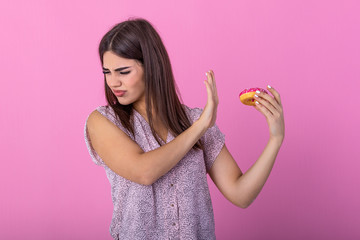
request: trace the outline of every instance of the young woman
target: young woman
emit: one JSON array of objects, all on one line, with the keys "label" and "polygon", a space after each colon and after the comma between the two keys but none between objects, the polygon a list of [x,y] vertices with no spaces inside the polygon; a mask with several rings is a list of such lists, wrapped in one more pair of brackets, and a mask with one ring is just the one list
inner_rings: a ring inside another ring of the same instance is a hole
[{"label": "young woman", "polygon": [[205,108],[192,108],[180,103],[169,57],[160,37],[152,25],[144,19],[136,18],[119,23],[106,33],[100,42],[99,53],[104,74],[105,92],[108,105],[96,108],[86,119],[84,131],[86,144],[93,161],[97,164],[104,167],[111,186],[112,199],[114,207],[110,230],[111,236],[116,239],[215,239],[215,228],[213,210],[206,177],[207,172],[223,195],[236,206],[243,208],[248,207],[260,192],[269,175],[284,138],[284,124],[282,107],[279,93],[272,88],[268,89],[276,98],[260,93],[258,99],[259,104],[255,108],[267,117],[270,131],[270,139],[261,156],[249,170],[243,174],[226,147],[224,135],[215,124],[218,104],[217,90],[213,71],[208,71],[205,83],[208,97]]}]

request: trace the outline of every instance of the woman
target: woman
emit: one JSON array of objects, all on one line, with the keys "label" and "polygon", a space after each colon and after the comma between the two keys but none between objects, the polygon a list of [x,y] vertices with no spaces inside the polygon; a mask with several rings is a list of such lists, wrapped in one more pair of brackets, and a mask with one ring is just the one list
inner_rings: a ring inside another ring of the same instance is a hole
[{"label": "woman", "polygon": [[98,48],[104,74],[105,92],[108,105],[99,107],[88,116],[84,129],[85,139],[90,155],[95,163],[104,167],[111,185],[114,209],[109,233],[116,239],[216,239],[213,210],[206,177],[207,172],[223,195],[236,206],[246,208],[256,198],[263,186],[270,172],[284,137],[284,126],[282,108],[279,94],[273,89],[269,89],[275,98],[260,93],[258,99],[259,105],[254,107],[267,117],[270,130],[270,139],[263,153],[254,165],[244,175],[225,146],[225,138],[215,123],[218,101],[215,79],[213,71],[207,72],[206,88],[208,97],[205,109],[187,107],[180,103],[168,55],[159,35],[149,22],[144,19],[138,18],[125,21],[115,25],[102,39]]}]

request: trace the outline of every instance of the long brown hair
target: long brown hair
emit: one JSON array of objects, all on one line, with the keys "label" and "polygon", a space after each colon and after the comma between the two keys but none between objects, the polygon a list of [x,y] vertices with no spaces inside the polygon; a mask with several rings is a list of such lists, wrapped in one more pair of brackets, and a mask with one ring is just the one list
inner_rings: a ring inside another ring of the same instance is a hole
[{"label": "long brown hair", "polygon": [[[151,109],[154,109],[155,113],[175,137],[191,126],[191,123],[178,97],[179,91],[175,82],[169,57],[161,38],[152,25],[146,20],[142,18],[129,18],[128,20],[117,24],[108,31],[100,41],[99,52],[101,63],[103,66],[103,54],[107,51],[111,51],[122,58],[133,59],[140,62],[144,68],[145,82],[145,93],[146,111],[149,123],[152,133],[159,144],[162,145],[153,127],[153,118]],[[123,126],[135,136],[133,125],[133,104],[125,105],[120,104],[117,98],[113,93],[107,84],[105,76],[104,77],[106,99],[109,105],[114,111]],[[204,149],[200,140],[193,146],[193,149]]]}]

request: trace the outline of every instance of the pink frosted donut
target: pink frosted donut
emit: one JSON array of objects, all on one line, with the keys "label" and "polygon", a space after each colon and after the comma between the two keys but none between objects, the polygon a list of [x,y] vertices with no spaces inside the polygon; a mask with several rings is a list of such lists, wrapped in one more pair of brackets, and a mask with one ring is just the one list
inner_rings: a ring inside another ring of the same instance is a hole
[{"label": "pink frosted donut", "polygon": [[255,95],[257,90],[259,90],[259,91],[267,94],[269,93],[265,90],[261,88],[250,88],[242,91],[239,95],[240,100],[243,104],[253,106],[255,106],[255,102],[254,95]]}]

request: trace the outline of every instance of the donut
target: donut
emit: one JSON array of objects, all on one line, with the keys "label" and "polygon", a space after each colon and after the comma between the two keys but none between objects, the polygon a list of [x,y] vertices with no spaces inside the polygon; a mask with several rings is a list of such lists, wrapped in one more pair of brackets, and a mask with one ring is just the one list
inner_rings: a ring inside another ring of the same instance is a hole
[{"label": "donut", "polygon": [[257,90],[259,90],[259,91],[267,94],[269,93],[265,90],[261,88],[250,88],[248,89],[244,89],[239,95],[240,100],[243,104],[251,106],[255,106],[255,102],[254,95],[255,95]]}]

